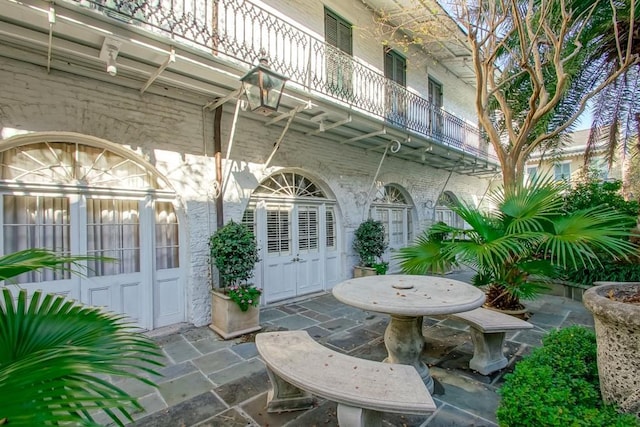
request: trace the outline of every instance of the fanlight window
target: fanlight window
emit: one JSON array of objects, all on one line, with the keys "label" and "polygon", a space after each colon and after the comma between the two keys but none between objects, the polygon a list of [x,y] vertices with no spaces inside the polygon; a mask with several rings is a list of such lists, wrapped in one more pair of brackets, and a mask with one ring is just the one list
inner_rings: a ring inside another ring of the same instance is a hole
[{"label": "fanlight window", "polygon": [[456,202],[455,200],[455,196],[453,195],[449,192],[446,192],[442,193],[438,200],[437,205],[437,206],[450,208],[454,206]]},{"label": "fanlight window", "polygon": [[124,157],[105,148],[75,143],[51,142],[43,142],[18,147],[7,150],[0,154],[2,179],[21,182],[49,184],[53,183],[62,184],[83,185],[106,188],[158,188],[162,186],[149,170],[132,160]]},{"label": "fanlight window", "polygon": [[435,220],[438,222],[443,222],[448,225],[455,227],[462,228],[465,226],[464,220],[456,213],[451,208],[455,206],[457,198],[453,193],[448,191],[442,193],[438,199],[435,211]]},{"label": "fanlight window", "polygon": [[255,191],[253,195],[268,196],[286,197],[295,198],[326,198],[325,193],[320,189],[309,179],[302,175],[292,172],[286,172],[272,175],[262,182]]},{"label": "fanlight window", "polygon": [[380,187],[373,201],[374,203],[379,204],[395,204],[408,205],[407,201],[401,191],[397,187],[390,185],[384,185],[386,186]]}]

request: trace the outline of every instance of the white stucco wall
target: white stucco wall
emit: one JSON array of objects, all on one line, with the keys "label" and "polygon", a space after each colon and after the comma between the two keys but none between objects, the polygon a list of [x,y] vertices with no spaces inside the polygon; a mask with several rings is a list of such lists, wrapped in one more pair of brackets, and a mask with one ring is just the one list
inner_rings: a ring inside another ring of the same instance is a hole
[{"label": "white stucco wall", "polygon": [[[14,130],[34,132],[43,131],[68,131],[99,137],[128,147],[151,162],[171,183],[177,194],[183,243],[181,253],[186,275],[187,320],[197,326],[209,322],[208,248],[207,242],[216,222],[212,184],[215,179],[212,134],[213,112],[207,112],[203,131],[202,104],[150,94],[53,70],[48,74],[45,68],[0,57],[0,134],[8,136]],[[270,174],[283,168],[293,168],[318,179],[335,195],[340,216],[342,278],[351,277],[351,266],[357,261],[351,252],[352,233],[366,214],[363,195],[368,190],[379,163],[381,155],[350,147],[320,137],[308,137],[292,130],[287,133],[280,149],[267,170],[262,167],[285,123],[266,127],[249,113],[241,113],[231,153],[232,171],[225,196],[225,221],[231,218],[240,219],[249,197],[257,184]],[[432,222],[432,211],[424,207],[428,200],[435,201],[448,177],[450,172],[388,157],[383,166],[377,181],[401,185],[415,202],[417,219],[413,235],[418,234]],[[477,178],[453,175],[446,188],[464,199],[484,191],[485,183]],[[223,155],[227,150],[233,107],[231,103],[225,105],[222,123]]]},{"label": "white stucco wall", "polygon": [[[322,2],[311,0],[264,0],[258,3],[263,5],[266,9],[283,17],[290,16],[290,23],[324,41],[324,8],[328,8],[353,25],[353,56],[383,74],[384,61],[383,46],[383,39],[387,39],[389,35],[371,28],[375,26],[373,12],[361,2],[354,1],[329,0]],[[474,108],[475,90],[473,86],[458,79],[452,72],[412,45],[405,53],[403,47],[397,50],[407,58],[407,88],[423,97],[428,99],[428,79],[432,78],[443,86],[443,103],[445,110],[473,124],[477,124],[477,115]]]}]

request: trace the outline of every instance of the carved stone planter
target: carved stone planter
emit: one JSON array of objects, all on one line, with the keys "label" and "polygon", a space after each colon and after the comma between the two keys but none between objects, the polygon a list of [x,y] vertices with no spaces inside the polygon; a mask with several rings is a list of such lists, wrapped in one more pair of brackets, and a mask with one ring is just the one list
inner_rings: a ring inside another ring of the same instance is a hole
[{"label": "carved stone planter", "polygon": [[260,310],[259,307],[250,307],[247,311],[243,312],[236,303],[227,296],[219,292],[211,291],[212,301],[212,321],[210,328],[220,335],[223,339],[229,339],[260,330],[259,317]]},{"label": "carved stone planter", "polygon": [[616,300],[627,296],[636,295],[640,290],[640,282],[595,282],[595,286],[587,290],[582,297],[585,305],[594,315],[597,346],[598,367],[602,397],[605,402],[617,404],[625,412],[632,413],[640,417],[640,304],[627,303]]}]

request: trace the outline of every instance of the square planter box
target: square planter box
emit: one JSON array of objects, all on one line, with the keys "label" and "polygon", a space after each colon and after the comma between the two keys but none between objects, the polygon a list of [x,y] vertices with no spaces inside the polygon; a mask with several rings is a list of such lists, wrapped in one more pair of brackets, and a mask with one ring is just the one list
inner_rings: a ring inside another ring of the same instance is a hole
[{"label": "square planter box", "polygon": [[260,310],[259,307],[251,307],[245,312],[241,311],[237,304],[224,294],[214,291],[211,292],[212,300],[212,321],[210,328],[220,335],[223,339],[229,339],[260,330],[259,317]]},{"label": "square planter box", "polygon": [[375,269],[370,267],[354,266],[354,278],[364,277],[369,276],[373,276],[377,275],[377,273]]}]

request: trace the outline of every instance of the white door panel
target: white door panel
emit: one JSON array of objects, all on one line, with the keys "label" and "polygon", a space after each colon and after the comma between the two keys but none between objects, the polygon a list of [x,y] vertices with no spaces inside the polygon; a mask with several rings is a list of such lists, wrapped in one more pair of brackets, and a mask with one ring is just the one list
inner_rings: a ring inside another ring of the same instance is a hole
[{"label": "white door panel", "polygon": [[156,276],[153,288],[154,290],[154,328],[162,327],[184,321],[184,316],[185,306],[183,288],[181,284],[180,273],[180,269],[175,268],[156,271]]},{"label": "white door panel", "polygon": [[296,296],[296,291],[295,286],[290,285],[295,284],[296,276],[296,263],[290,260],[284,262],[277,260],[272,260],[274,261],[265,263],[265,299],[267,303],[278,301]]},{"label": "white door panel", "polygon": [[127,321],[134,323],[139,327],[150,328],[149,321],[146,308],[142,298],[144,294],[142,276],[140,273],[111,276],[87,278],[83,282],[81,286],[81,299],[83,303],[97,307],[102,307],[111,312],[123,314],[127,316]]},{"label": "white door panel", "polygon": [[323,288],[321,269],[321,261],[319,256],[308,259],[299,259],[297,268],[298,272],[297,280],[298,288],[297,293],[300,295],[321,291]]}]

